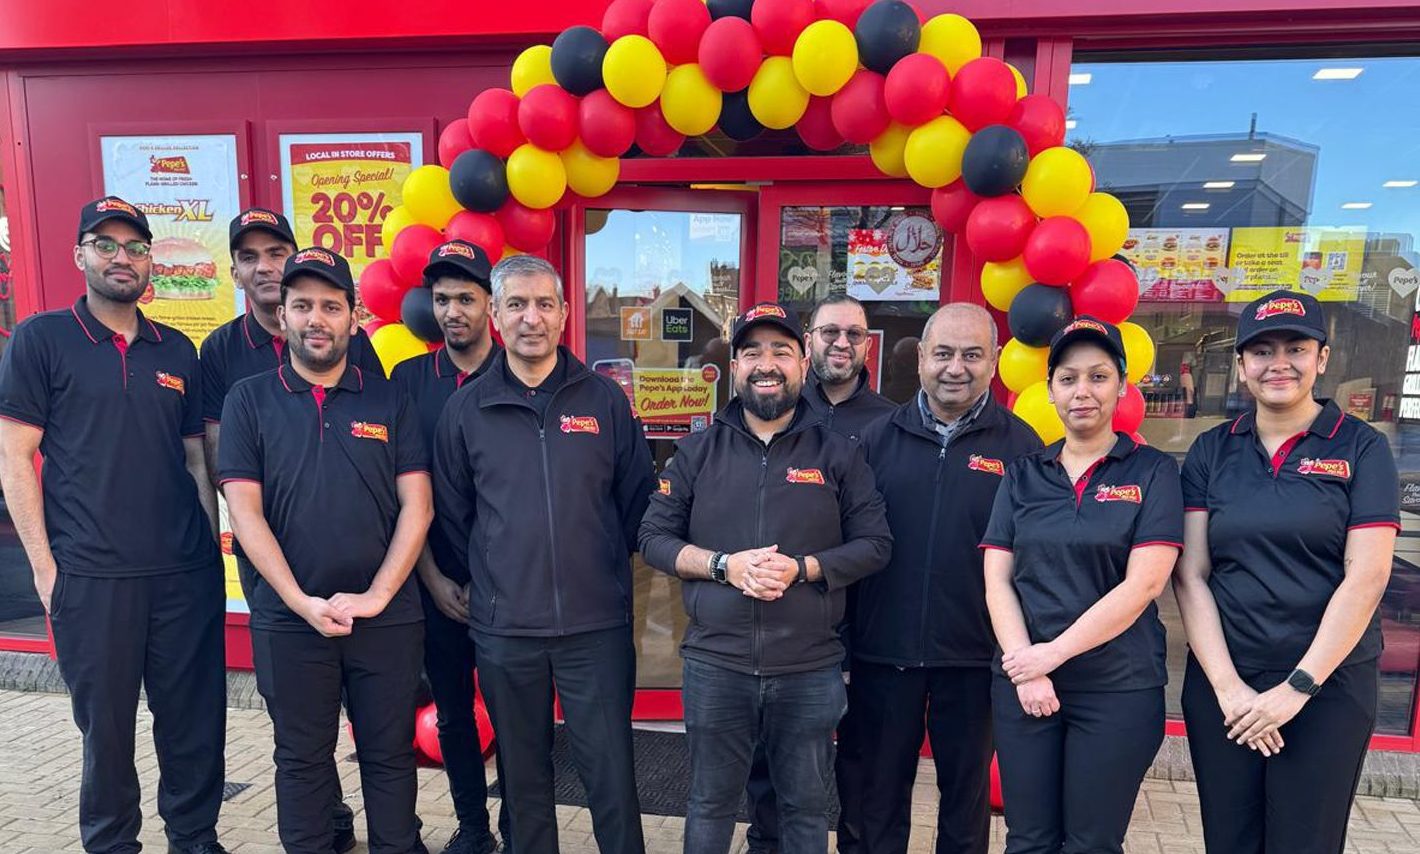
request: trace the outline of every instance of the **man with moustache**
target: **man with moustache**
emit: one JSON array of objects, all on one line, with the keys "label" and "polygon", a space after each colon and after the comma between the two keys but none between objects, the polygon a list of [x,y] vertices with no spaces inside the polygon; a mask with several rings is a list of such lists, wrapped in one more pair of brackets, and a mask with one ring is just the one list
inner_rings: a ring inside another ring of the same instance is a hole
[{"label": "man with moustache", "polygon": [[797,316],[780,305],[763,302],[736,319],[731,340],[736,397],[705,432],[682,438],[641,526],[640,547],[647,564],[680,578],[690,624],[681,648],[684,660],[683,699],[693,769],[684,840],[687,854],[724,854],[729,851],[736,812],[756,743],[762,741],[778,800],[780,847],[789,852],[824,851],[827,846],[828,779],[833,759],[833,732],[847,704],[841,667],[844,651],[835,629],[843,617],[845,587],[883,568],[892,547],[881,498],[859,447],[825,427],[799,399],[808,365]]},{"label": "man with moustache", "polygon": [[334,830],[330,805],[338,792],[334,755],[343,692],[356,739],[370,851],[403,854],[417,850],[414,710],[422,653],[422,611],[411,575],[433,514],[427,455],[416,413],[400,387],[349,362],[347,349],[356,329],[354,284],[345,259],[321,248],[298,251],[285,262],[278,315],[288,343],[290,362],[236,384],[224,405],[219,471],[236,537],[257,574],[249,597],[254,666],[274,729],[278,833],[288,854],[328,854]]},{"label": "man with moustache", "polygon": [[[80,835],[85,852],[139,852],[140,788],[134,761],[136,715],[141,685],[146,690],[160,775],[156,801],[172,853],[221,854],[215,829],[222,796],[225,740],[224,600],[222,570],[215,538],[215,499],[202,454],[201,381],[196,350],[178,330],[148,320],[136,306],[150,281],[152,235],[145,215],[121,198],[110,196],[83,206],[72,258],[86,280],[86,292],[69,308],[36,314],[17,325],[0,367],[0,481],[14,526],[29,559],[40,601],[49,613],[58,660],[83,740],[83,770],[79,800]],[[37,450],[45,458],[42,487],[33,462]]]},{"label": "man with moustache", "polygon": [[635,684],[630,563],[638,525],[655,482],[648,445],[623,390],[614,380],[591,371],[558,342],[568,317],[560,278],[548,261],[521,254],[500,261],[492,270],[493,320],[506,345],[482,376],[448,401],[435,435],[436,519],[449,541],[463,548],[470,578],[467,606],[479,675],[503,758],[504,809],[510,811],[513,848],[520,854],[551,854],[558,850],[552,762],[554,685],[580,778],[587,791],[595,838],[602,854],[641,854],[644,843],[634,776],[630,716]]},{"label": "man with moustache", "polygon": [[[448,854],[486,854],[495,848],[487,805],[487,783],[474,707],[475,650],[468,628],[468,566],[461,543],[451,543],[434,524],[416,567],[425,617],[424,667],[437,709],[440,747],[459,826],[443,850]],[[404,389],[415,406],[426,443],[433,444],[435,428],[450,396],[486,371],[499,349],[490,335],[491,264],[483,248],[454,239],[433,249],[423,275],[423,285],[431,289],[435,318],[443,334],[445,346],[440,350],[399,363],[392,372],[392,380]],[[500,832],[507,842],[509,812],[505,807],[500,813]]]},{"label": "man with moustache", "polygon": [[980,542],[986,528],[997,489],[1010,462],[1042,447],[1034,431],[991,398],[990,387],[999,356],[995,320],[980,306],[958,302],[941,307],[927,320],[919,347],[918,371],[921,387],[915,398],[868,428],[861,442],[883,498],[895,547],[886,569],[857,586],[852,632],[851,731],[839,733],[859,748],[861,849],[870,854],[905,854],[908,845],[913,787],[924,730],[931,743],[939,793],[936,854],[986,854],[989,840],[989,772],[992,750],[990,666],[995,644],[986,604]]}]

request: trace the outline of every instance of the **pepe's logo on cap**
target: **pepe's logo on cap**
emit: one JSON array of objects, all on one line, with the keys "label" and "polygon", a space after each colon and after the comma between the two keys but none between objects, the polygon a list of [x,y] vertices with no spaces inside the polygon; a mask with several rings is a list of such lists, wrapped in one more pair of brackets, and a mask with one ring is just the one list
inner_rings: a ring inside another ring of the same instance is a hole
[{"label": "pepe's logo on cap", "polygon": [[777,305],[768,304],[756,306],[746,312],[743,318],[745,322],[751,321],[763,317],[777,317],[783,319],[787,317],[784,309]]},{"label": "pepe's logo on cap", "polygon": [[451,255],[458,255],[473,260],[477,260],[472,248],[464,244],[451,242],[441,245],[437,250],[438,257],[447,257]]},{"label": "pepe's logo on cap", "polygon": [[560,431],[567,434],[574,433],[580,433],[599,434],[599,422],[595,416],[577,416],[561,415],[560,420]]},{"label": "pepe's logo on cap", "polygon": [[1122,486],[1102,485],[1097,490],[1095,497],[1096,502],[1123,501],[1138,504],[1142,504],[1142,491],[1139,485],[1126,485]]},{"label": "pepe's logo on cap", "polygon": [[1005,467],[1002,460],[984,457],[978,454],[972,454],[968,460],[968,469],[974,471],[980,471],[1000,476],[1004,476]]},{"label": "pepe's logo on cap", "polygon": [[101,212],[119,211],[135,217],[139,216],[139,212],[130,204],[118,198],[109,197],[102,200],[97,204],[95,210]]},{"label": "pepe's logo on cap", "polygon": [[1259,321],[1265,320],[1271,317],[1286,314],[1295,315],[1305,317],[1307,312],[1301,300],[1294,298],[1271,299],[1256,309],[1254,320]]},{"label": "pepe's logo on cap", "polygon": [[387,425],[357,421],[353,421],[351,425],[351,435],[356,438],[370,439],[388,443],[389,439],[389,433]]},{"label": "pepe's logo on cap", "polygon": [[242,214],[240,221],[240,226],[245,227],[257,223],[279,226],[279,222],[274,214],[270,212],[262,210],[251,210]]},{"label": "pepe's logo on cap", "polygon": [[1064,335],[1070,333],[1083,329],[1091,330],[1099,333],[1103,335],[1107,335],[1108,331],[1101,323],[1087,319],[1078,319],[1066,326],[1063,331]]},{"label": "pepe's logo on cap", "polygon": [[825,485],[825,479],[820,469],[802,469],[790,467],[786,469],[786,482],[797,484],[804,484]]},{"label": "pepe's logo on cap", "polygon": [[1348,481],[1351,476],[1351,469],[1349,461],[1342,459],[1324,459],[1304,458],[1300,461],[1297,471],[1302,474],[1309,475],[1325,475],[1337,477]]},{"label": "pepe's logo on cap", "polygon": [[293,262],[297,264],[313,261],[329,266],[335,266],[335,261],[333,256],[328,252],[322,249],[316,248],[309,248],[298,253],[293,257]]}]

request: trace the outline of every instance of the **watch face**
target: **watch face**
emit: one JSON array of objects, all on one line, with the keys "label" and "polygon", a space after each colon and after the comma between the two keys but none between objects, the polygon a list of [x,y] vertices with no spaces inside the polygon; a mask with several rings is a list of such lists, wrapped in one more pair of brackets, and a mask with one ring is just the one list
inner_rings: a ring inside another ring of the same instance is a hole
[{"label": "watch face", "polygon": [[1313,679],[1305,672],[1299,669],[1293,671],[1289,676],[1287,681],[1290,686],[1299,691],[1306,694],[1311,695],[1315,694],[1317,690],[1317,686]]}]

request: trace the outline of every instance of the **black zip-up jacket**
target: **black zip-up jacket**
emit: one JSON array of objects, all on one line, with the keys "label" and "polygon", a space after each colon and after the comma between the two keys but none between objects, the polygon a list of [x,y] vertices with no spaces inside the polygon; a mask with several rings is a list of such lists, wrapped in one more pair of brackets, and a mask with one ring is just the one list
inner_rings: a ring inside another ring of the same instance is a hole
[{"label": "black zip-up jacket", "polygon": [[817,376],[811,372],[804,389],[802,399],[807,402],[826,427],[855,441],[860,441],[868,425],[887,416],[897,408],[897,403],[868,388],[868,371],[864,369],[860,372],[854,392],[839,404],[831,404],[825,396]]},{"label": "black zip-up jacket", "polygon": [[641,552],[648,565],[674,575],[676,558],[687,544],[728,553],[777,544],[781,553],[792,556],[816,556],[824,574],[821,582],[792,585],[778,601],[761,602],[733,587],[708,580],[686,580],[681,593],[690,621],[682,647],[682,656],[744,673],[769,676],[840,666],[844,652],[835,629],[843,618],[845,587],[885,566],[892,544],[883,505],[861,451],[852,441],[827,429],[807,407],[800,405],[790,426],[765,445],[746,428],[740,401],[731,401],[707,431],[681,439],[641,525]]},{"label": "black zip-up jacket", "polygon": [[450,399],[436,429],[434,474],[436,518],[449,542],[463,545],[471,580],[469,601],[470,625],[495,636],[559,636],[629,625],[632,611],[630,554],[635,548],[637,527],[656,481],[648,446],[623,390],[612,380],[591,371],[564,348],[558,349],[567,371],[566,381],[551,397],[544,420],[509,381],[506,352],[500,352],[486,372]]},{"label": "black zip-up jacket", "polygon": [[990,666],[996,643],[985,603],[983,560],[978,546],[988,524],[996,492],[1008,466],[1018,457],[1039,450],[1043,444],[1031,428],[991,398],[976,418],[943,446],[942,437],[924,424],[916,396],[890,416],[871,425],[861,443],[886,504],[887,519],[896,543],[888,568],[857,585],[851,647],[855,659],[903,667],[942,666]]}]

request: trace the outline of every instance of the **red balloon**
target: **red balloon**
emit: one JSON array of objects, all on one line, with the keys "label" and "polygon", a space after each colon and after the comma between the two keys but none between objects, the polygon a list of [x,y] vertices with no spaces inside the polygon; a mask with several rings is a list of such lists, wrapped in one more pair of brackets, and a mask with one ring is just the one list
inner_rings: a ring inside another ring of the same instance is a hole
[{"label": "red balloon", "polygon": [[981,200],[966,218],[965,239],[973,254],[980,260],[998,262],[1008,261],[1022,254],[1036,224],[1035,214],[1019,195],[1010,194]]},{"label": "red balloon", "polygon": [[518,147],[528,141],[518,124],[519,98],[510,90],[498,88],[486,89],[473,99],[468,110],[468,127],[473,146],[491,153],[500,158],[506,158]]},{"label": "red balloon", "polygon": [[655,0],[615,0],[606,9],[601,24],[601,33],[609,44],[626,35],[639,35],[646,36],[648,32],[648,17]]},{"label": "red balloon", "polygon": [[442,764],[442,751],[438,736],[437,721],[437,707],[432,703],[416,711],[415,744],[417,751],[427,759],[438,764]]},{"label": "red balloon", "polygon": [[982,57],[970,61],[963,66],[952,81],[950,104],[950,112],[969,130],[976,131],[988,125],[1006,123],[1017,100],[1016,79],[1004,61],[990,57]]},{"label": "red balloon", "polygon": [[530,209],[511,198],[494,214],[501,226],[508,245],[525,252],[537,252],[545,248],[552,238],[555,230],[556,216],[551,209]]},{"label": "red balloon", "polygon": [[816,6],[819,19],[832,19],[841,22],[851,30],[855,28],[859,17],[873,0],[817,0]]},{"label": "red balloon", "polygon": [[950,184],[934,189],[931,195],[931,209],[938,224],[946,231],[953,234],[961,234],[966,227],[969,216],[982,199],[967,188],[962,180],[958,179]]},{"label": "red balloon", "polygon": [[677,151],[686,138],[669,126],[662,113],[658,101],[653,103],[637,111],[636,120],[636,145],[648,155],[657,157],[669,155]]},{"label": "red balloon", "polygon": [[1128,384],[1125,396],[1119,400],[1112,422],[1113,429],[1128,434],[1136,433],[1142,425],[1145,415],[1145,402],[1141,392],[1134,384]]},{"label": "red balloon", "polygon": [[450,167],[457,156],[473,147],[473,141],[470,135],[468,122],[466,118],[459,118],[447,125],[441,133],[438,143],[438,155],[440,164],[446,169]]},{"label": "red balloon", "polygon": [[[389,259],[379,259],[366,266],[360,275],[358,288],[360,299],[368,310],[383,322],[400,322],[402,297],[411,287],[403,282]],[[374,330],[367,330],[371,335]]]},{"label": "red balloon", "polygon": [[884,95],[885,80],[883,76],[865,69],[860,69],[839,92],[832,96],[832,118],[834,126],[847,141],[856,144],[867,144],[878,137],[890,125],[891,117],[887,110]]},{"label": "red balloon", "polygon": [[[373,336],[376,331],[392,322],[376,317],[361,326],[367,336]],[[360,283],[363,284],[363,272]]]},{"label": "red balloon", "polygon": [[949,103],[951,92],[950,74],[938,58],[930,54],[916,53],[907,56],[897,62],[886,76],[883,93],[887,111],[891,118],[907,126],[918,126],[942,114]]},{"label": "red balloon", "polygon": [[451,218],[444,228],[445,237],[449,240],[463,240],[481,247],[493,263],[502,257],[505,241],[502,227],[493,215],[469,211],[460,211]]},{"label": "red balloon", "polygon": [[737,92],[749,86],[761,63],[763,53],[758,36],[750,22],[738,17],[725,17],[712,22],[701,38],[698,53],[698,61],[707,80],[723,92]]},{"label": "red balloon", "polygon": [[[412,286],[421,282],[423,269],[427,264],[430,253],[439,245],[444,242],[444,238],[440,232],[426,225],[415,224],[402,229],[395,239],[390,251],[390,260],[396,275],[402,283]],[[398,322],[400,315],[397,309],[392,318]]]},{"label": "red balloon", "polygon": [[636,125],[635,111],[619,103],[604,89],[599,89],[584,97],[579,104],[579,123],[582,142],[592,153],[602,157],[621,157],[635,141]]},{"label": "red balloon", "polygon": [[1025,140],[1029,154],[1032,158],[1042,150],[1063,145],[1066,131],[1064,110],[1053,100],[1044,94],[1031,94],[1017,101],[1013,107],[1007,121],[1008,125],[1019,132]]},{"label": "red balloon", "polygon": [[842,145],[844,141],[843,137],[833,125],[831,111],[832,99],[828,97],[811,96],[807,110],[795,126],[800,137],[809,148],[816,151],[830,151]]},{"label": "red balloon", "polygon": [[1025,268],[1038,283],[1063,286],[1080,276],[1088,266],[1091,246],[1088,232],[1080,222],[1066,215],[1043,219],[1030,234],[1023,251]]},{"label": "red balloon", "polygon": [[648,36],[659,49],[668,64],[677,65],[696,62],[702,36],[711,23],[710,11],[702,0],[656,0],[649,14],[648,23]]},{"label": "red balloon", "polygon": [[766,52],[771,55],[786,56],[792,54],[795,42],[804,29],[815,20],[813,0],[754,0],[750,15],[752,24]]},{"label": "red balloon", "polygon": [[1070,286],[1071,302],[1077,314],[1087,314],[1113,324],[1123,323],[1133,313],[1139,300],[1139,283],[1132,269],[1122,261],[1111,258],[1092,263]]},{"label": "red balloon", "polygon": [[522,99],[518,109],[518,125],[527,140],[537,147],[550,151],[557,152],[567,148],[576,140],[579,103],[576,97],[555,84],[541,84],[529,90]]}]

